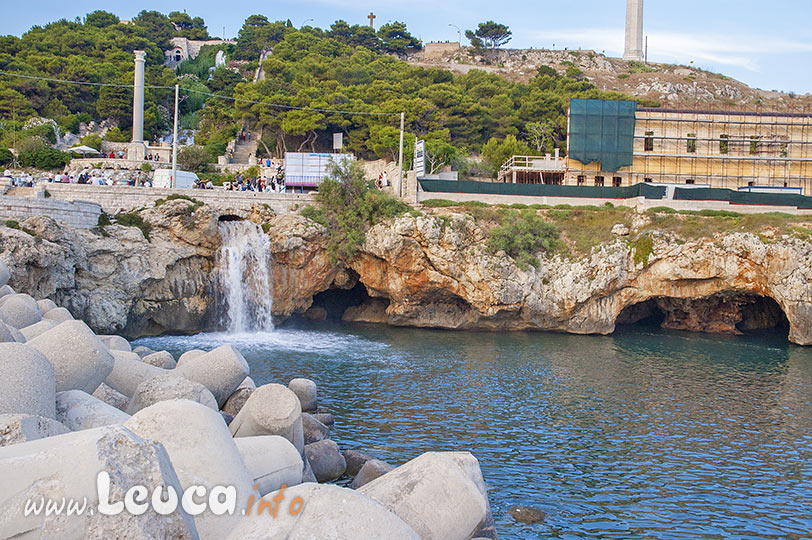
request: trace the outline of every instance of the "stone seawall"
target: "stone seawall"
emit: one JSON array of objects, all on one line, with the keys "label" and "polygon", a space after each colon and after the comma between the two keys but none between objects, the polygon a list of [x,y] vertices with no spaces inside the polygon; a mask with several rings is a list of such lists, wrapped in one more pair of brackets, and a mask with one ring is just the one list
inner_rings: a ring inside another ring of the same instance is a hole
[{"label": "stone seawall", "polygon": [[222,189],[209,190],[150,188],[123,186],[102,186],[59,184],[47,184],[47,190],[53,199],[64,201],[89,201],[99,204],[104,211],[111,214],[153,206],[156,200],[164,198],[172,194],[180,194],[187,195],[215,208],[222,215],[228,214],[243,215],[251,210],[253,204],[267,204],[275,213],[288,213],[315,201],[312,194],[291,193],[228,192]]},{"label": "stone seawall", "polygon": [[78,229],[87,229],[97,226],[99,217],[102,211],[101,204],[80,200],[72,201],[38,198],[3,196],[0,199],[0,221],[10,220],[22,221],[32,217],[41,216],[48,216],[56,220]]}]

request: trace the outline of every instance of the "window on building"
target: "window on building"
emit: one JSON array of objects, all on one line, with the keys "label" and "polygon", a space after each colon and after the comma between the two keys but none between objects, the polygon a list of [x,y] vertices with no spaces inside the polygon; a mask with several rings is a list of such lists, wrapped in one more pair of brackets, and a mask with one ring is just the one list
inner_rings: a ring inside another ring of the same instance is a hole
[{"label": "window on building", "polygon": [[691,184],[695,184],[695,183],[694,179],[690,179],[690,177],[688,180],[687,178],[685,183],[690,185]]},{"label": "window on building", "polygon": [[612,186],[615,187],[621,187],[622,182],[622,178],[618,176],[614,176],[612,180]]},{"label": "window on building", "polygon": [[752,187],[753,186],[755,185],[754,181],[748,181],[748,186]]},{"label": "window on building", "polygon": [[720,137],[720,153],[723,154],[728,154],[729,150],[729,135],[725,134],[721,134]]},{"label": "window on building", "polygon": [[782,143],[780,146],[780,152],[779,150],[780,157],[784,158],[788,157],[788,143]]},{"label": "window on building", "polygon": [[644,177],[644,182],[647,183],[652,183],[652,178],[650,178],[646,177],[645,179]]},{"label": "window on building", "polygon": [[689,133],[687,136],[687,145],[686,149],[688,153],[696,153],[697,147],[696,133]]},{"label": "window on building", "polygon": [[585,184],[586,176],[584,175],[578,175],[577,178],[577,185],[580,186],[584,185]]},{"label": "window on building", "polygon": [[750,146],[749,151],[751,155],[757,155],[759,151],[759,143],[758,141],[759,137],[754,135],[750,137]]},{"label": "window on building", "polygon": [[644,147],[644,151],[648,152],[652,152],[654,149],[654,132],[652,131],[645,132]]},{"label": "window on building", "polygon": [[595,176],[594,185],[597,186],[604,186],[604,177],[602,176]]}]

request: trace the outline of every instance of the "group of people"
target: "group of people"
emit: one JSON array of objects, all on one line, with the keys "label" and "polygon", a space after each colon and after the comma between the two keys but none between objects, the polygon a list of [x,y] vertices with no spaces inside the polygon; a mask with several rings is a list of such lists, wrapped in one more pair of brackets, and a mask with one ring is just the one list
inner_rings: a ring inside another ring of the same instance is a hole
[{"label": "group of people", "polygon": [[243,191],[266,192],[286,192],[283,169],[280,165],[275,173],[270,179],[253,177],[245,178],[239,173],[237,174],[234,182],[225,183],[225,189],[229,191]]}]

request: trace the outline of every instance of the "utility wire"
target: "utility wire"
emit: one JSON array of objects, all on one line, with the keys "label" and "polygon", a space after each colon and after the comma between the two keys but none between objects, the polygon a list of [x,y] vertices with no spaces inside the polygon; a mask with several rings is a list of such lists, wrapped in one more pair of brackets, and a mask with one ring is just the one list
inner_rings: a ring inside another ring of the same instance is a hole
[{"label": "utility wire", "polygon": [[[230,100],[237,102],[249,104],[263,105],[281,109],[292,110],[298,110],[336,114],[380,116],[396,116],[400,114],[392,112],[344,111],[346,110],[313,108],[296,106],[259,101],[249,100],[211,93],[189,88],[180,87],[180,90],[189,93],[196,93],[211,97]],[[66,80],[13,73],[0,71],[0,75],[57,83],[81,85],[101,87],[132,88],[133,85]],[[175,86],[167,86],[145,85],[145,88],[172,90]]]}]

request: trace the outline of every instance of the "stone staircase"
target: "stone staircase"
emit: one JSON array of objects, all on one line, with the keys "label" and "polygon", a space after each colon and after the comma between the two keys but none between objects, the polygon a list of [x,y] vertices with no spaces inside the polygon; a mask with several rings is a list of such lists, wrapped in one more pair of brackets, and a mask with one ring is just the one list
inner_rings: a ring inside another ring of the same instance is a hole
[{"label": "stone staircase", "polygon": [[234,152],[234,164],[249,164],[249,157],[256,154],[258,144],[257,141],[252,139],[251,141],[240,142],[236,141]]}]

